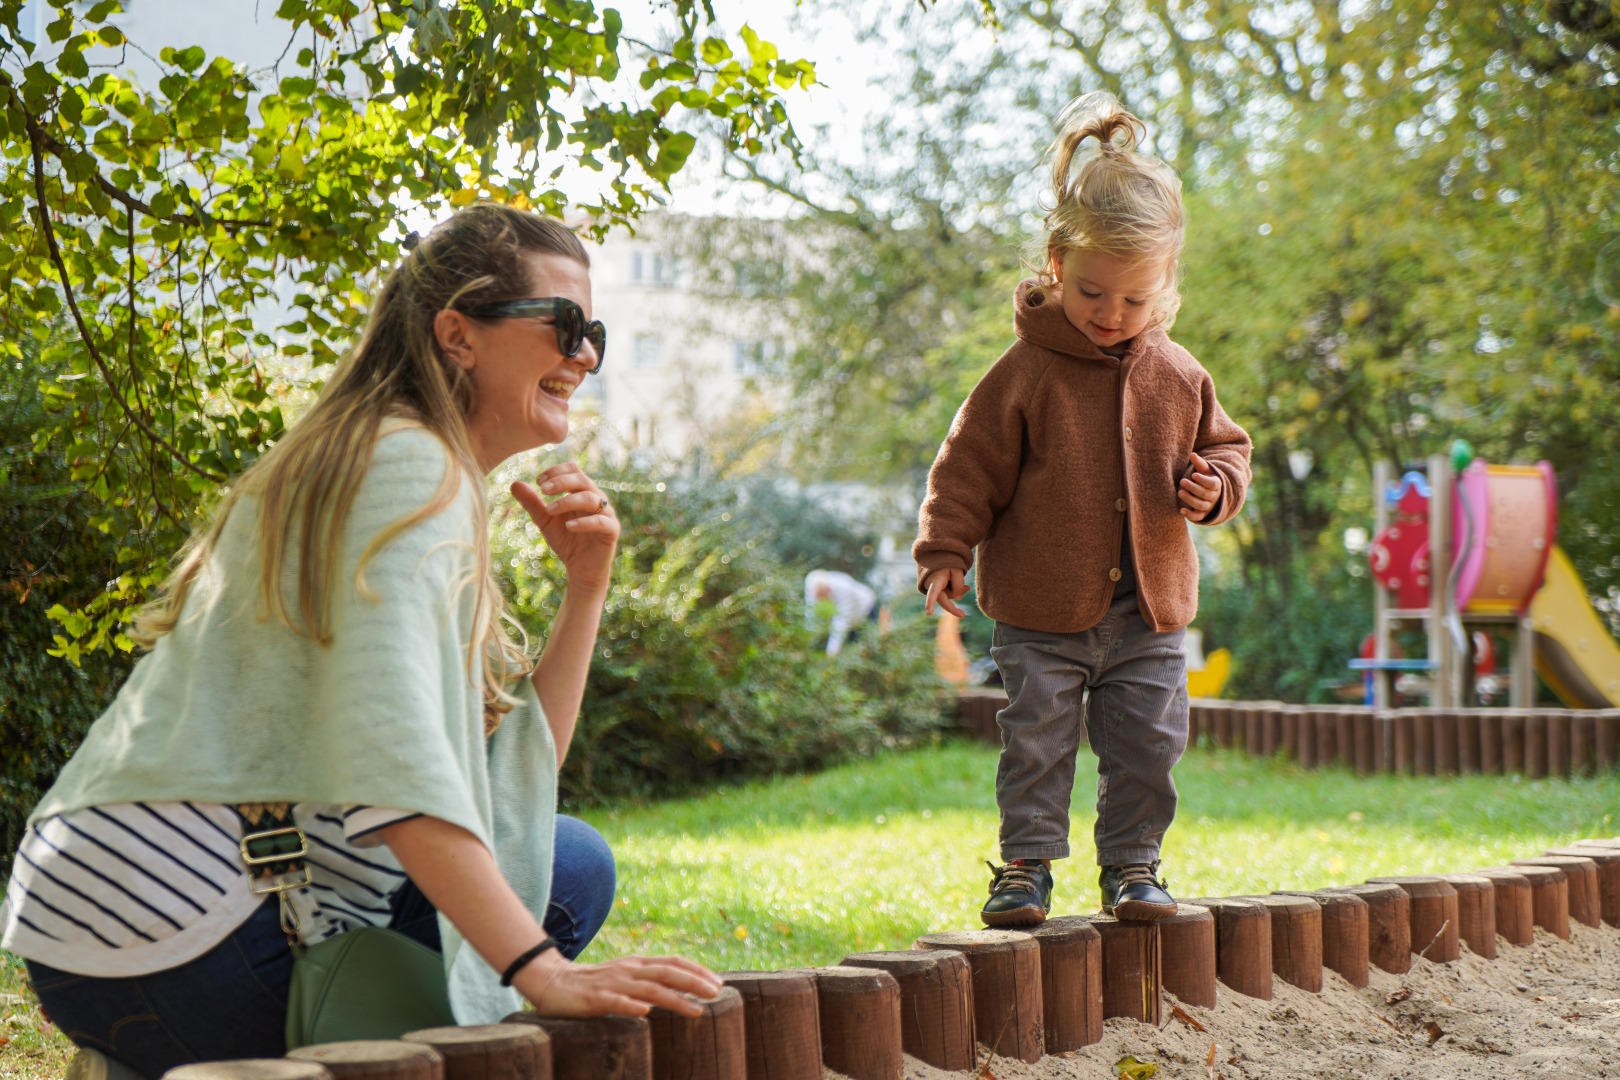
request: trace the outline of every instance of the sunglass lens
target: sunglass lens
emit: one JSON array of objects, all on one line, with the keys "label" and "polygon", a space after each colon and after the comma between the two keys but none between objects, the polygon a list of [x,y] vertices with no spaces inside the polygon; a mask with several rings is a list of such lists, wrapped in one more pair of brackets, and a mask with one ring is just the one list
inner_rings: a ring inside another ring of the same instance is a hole
[{"label": "sunglass lens", "polygon": [[585,337],[591,342],[597,357],[597,363],[593,371],[599,370],[605,357],[605,342],[606,336],[604,324],[599,321],[593,321],[585,328]]}]

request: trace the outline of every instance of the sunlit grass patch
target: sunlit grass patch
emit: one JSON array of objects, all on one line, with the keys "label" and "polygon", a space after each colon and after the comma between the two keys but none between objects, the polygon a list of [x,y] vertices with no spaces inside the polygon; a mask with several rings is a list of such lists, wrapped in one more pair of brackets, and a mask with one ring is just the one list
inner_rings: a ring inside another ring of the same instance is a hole
[{"label": "sunlit grass patch", "polygon": [[[682,952],[719,969],[833,962],[850,951],[905,947],[920,933],[975,926],[988,879],[983,860],[996,858],[995,748],[961,743],[864,760],[819,774],[722,789],[699,798],[585,814],[606,835],[619,861],[620,891],[614,913],[586,960],[632,952]],[[1395,777],[1359,778],[1343,770],[1307,771],[1234,751],[1191,750],[1175,772],[1181,797],[1179,816],[1166,841],[1163,870],[1178,896],[1225,895],[1351,883],[1384,874],[1462,871],[1493,864],[1575,838],[1618,833],[1608,809],[1620,803],[1620,779],[1525,781],[1510,777],[1429,778]],[[1071,835],[1073,858],[1055,866],[1057,913],[1093,912],[1097,905],[1092,841],[1095,758],[1082,754]]]}]

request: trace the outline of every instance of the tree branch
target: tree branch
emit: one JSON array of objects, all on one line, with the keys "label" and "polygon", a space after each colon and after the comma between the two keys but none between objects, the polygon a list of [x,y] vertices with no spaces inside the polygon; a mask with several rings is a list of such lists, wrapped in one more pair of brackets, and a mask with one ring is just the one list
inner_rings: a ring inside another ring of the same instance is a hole
[{"label": "tree branch", "polygon": [[71,284],[71,279],[61,254],[51,221],[46,191],[42,145],[43,134],[31,115],[25,114],[25,121],[30,136],[35,188],[42,231],[45,236],[52,261],[59,275],[65,299],[79,333],[80,338],[106,382],[110,394],[133,423],[183,467],[201,477],[217,483],[224,483],[228,477],[215,474],[198,466],[168,441],[127,403],[119,392],[115,381],[92,337],[77,303]]}]

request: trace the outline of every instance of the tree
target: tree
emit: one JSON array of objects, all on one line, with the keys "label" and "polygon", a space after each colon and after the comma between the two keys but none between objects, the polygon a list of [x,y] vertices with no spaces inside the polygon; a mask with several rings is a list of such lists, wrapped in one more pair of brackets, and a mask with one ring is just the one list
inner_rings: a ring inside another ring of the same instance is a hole
[{"label": "tree", "polygon": [[[85,650],[130,645],[116,629],[161,576],[165,558],[186,538],[197,507],[273,443],[285,425],[282,402],[294,363],[321,372],[356,334],[375,272],[397,258],[395,219],[408,202],[435,212],[489,197],[560,215],[565,200],[550,184],[566,169],[611,170],[605,195],[586,210],[598,229],[633,220],[684,165],[703,122],[719,127],[725,145],[752,153],[798,150],[781,95],[815,81],[809,61],[786,60],[745,26],[735,53],[706,2],[672,0],[659,44],[629,37],[618,12],[586,1],[282,0],[275,14],[289,37],[282,67],[251,74],[226,57],[146,42],[163,75],[149,88],[91,66],[86,54],[133,47],[109,20],[119,3],[49,0],[49,51],[20,33],[21,0],[0,0],[0,215],[9,239],[0,255],[0,290],[5,306],[0,362],[33,362],[19,339],[37,336],[43,373],[64,371],[43,387],[52,419],[35,434],[37,446],[58,445],[94,507],[89,523],[120,542],[121,573],[83,609],[60,608],[55,651],[76,660]],[[272,309],[289,291],[291,308],[278,318]],[[48,337],[58,318],[70,333]]]}]

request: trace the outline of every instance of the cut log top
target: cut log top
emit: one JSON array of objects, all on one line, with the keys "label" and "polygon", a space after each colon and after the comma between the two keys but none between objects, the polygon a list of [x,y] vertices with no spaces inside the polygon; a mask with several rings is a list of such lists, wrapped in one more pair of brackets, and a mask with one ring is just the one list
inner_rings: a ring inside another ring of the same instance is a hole
[{"label": "cut log top", "polygon": [[1498,884],[1509,887],[1529,888],[1531,883],[1528,876],[1520,872],[1521,868],[1509,867],[1495,867],[1476,870],[1465,876],[1481,877],[1490,881],[1495,888]]},{"label": "cut log top", "polygon": [[1213,913],[1207,906],[1186,902],[1178,902],[1176,914],[1167,919],[1157,920],[1161,926],[1168,924],[1175,925],[1213,920]]},{"label": "cut log top", "polygon": [[196,1063],[175,1067],[163,1074],[163,1080],[332,1080],[332,1074],[318,1062],[283,1059],[242,1059]]},{"label": "cut log top", "polygon": [[857,993],[876,992],[888,989],[898,993],[898,984],[894,977],[886,971],[865,967],[827,966],[812,969],[819,991],[835,993]]},{"label": "cut log top", "polygon": [[682,1022],[699,1022],[705,1019],[723,1016],[742,1008],[742,998],[738,990],[725,985],[714,998],[701,998],[691,994],[681,995],[702,1007],[704,1011],[700,1017],[689,1017],[660,1006],[653,1006],[647,1015],[648,1022],[655,1022],[672,1020]]},{"label": "cut log top", "polygon": [[1399,887],[1414,899],[1422,899],[1455,895],[1456,889],[1438,875],[1414,875],[1383,877],[1369,879],[1368,884],[1392,884]]},{"label": "cut log top", "polygon": [[920,974],[936,967],[952,954],[951,950],[886,950],[850,954],[843,959],[840,966],[871,968],[886,971],[898,977]]},{"label": "cut log top", "polygon": [[648,1021],[643,1017],[602,1016],[583,1018],[542,1017],[530,1010],[523,1010],[504,1017],[503,1023],[536,1025],[543,1029],[554,1043],[571,1042],[585,1044],[604,1044],[638,1038],[647,1039]]},{"label": "cut log top", "polygon": [[449,1026],[413,1031],[401,1037],[401,1041],[421,1044],[433,1047],[448,1058],[459,1054],[510,1049],[547,1042],[549,1038],[542,1028],[528,1024],[503,1023],[483,1025]]},{"label": "cut log top", "polygon": [[1336,887],[1328,891],[1345,893],[1355,895],[1369,901],[1379,898],[1396,898],[1408,896],[1406,892],[1400,885],[1382,881],[1376,881],[1357,885]]},{"label": "cut log top", "polygon": [[808,968],[779,971],[730,971],[717,973],[722,983],[748,997],[794,996],[814,993],[815,985],[814,975]]},{"label": "cut log top", "polygon": [[1308,898],[1317,903],[1323,910],[1325,915],[1342,908],[1347,909],[1362,908],[1366,906],[1365,900],[1353,893],[1328,890],[1307,891],[1303,890],[1279,890],[1275,895],[1279,896]]},{"label": "cut log top", "polygon": [[436,1080],[443,1075],[443,1057],[430,1046],[396,1040],[358,1040],[311,1045],[289,1051],[287,1057],[292,1060],[316,1062],[324,1066],[335,1078],[381,1076],[399,1080]]},{"label": "cut log top", "polygon": [[1267,894],[1239,898],[1249,900],[1262,904],[1272,913],[1282,912],[1291,915],[1295,915],[1320,910],[1320,905],[1310,897],[1291,894]]},{"label": "cut log top", "polygon": [[1555,865],[1543,864],[1529,864],[1516,861],[1509,866],[1486,868],[1475,872],[1484,876],[1494,876],[1498,872],[1506,872],[1516,874],[1526,879],[1532,886],[1542,884],[1567,881],[1565,870]]},{"label": "cut log top", "polygon": [[1588,859],[1600,866],[1620,863],[1620,846],[1612,847],[1586,846],[1571,846],[1552,849],[1544,853],[1544,857],[1574,857]]},{"label": "cut log top", "polygon": [[1269,915],[1268,909],[1255,896],[1242,897],[1210,897],[1196,898],[1178,903],[1178,913],[1182,904],[1204,908],[1213,914],[1228,917],[1240,917],[1246,913],[1253,917],[1263,914]]},{"label": "cut log top", "polygon": [[1474,873],[1449,873],[1440,875],[1442,880],[1451,885],[1460,893],[1464,891],[1479,891],[1485,889],[1493,888],[1493,882],[1490,876]]},{"label": "cut log top", "polygon": [[1019,931],[985,930],[970,931],[955,931],[927,934],[916,939],[915,948],[924,949],[954,949],[971,955],[986,953],[1010,952],[1028,949],[1038,949],[1038,944],[1032,934]]},{"label": "cut log top", "polygon": [[1029,932],[1039,943],[1068,943],[1074,941],[1097,940],[1101,937],[1087,916],[1067,916],[1047,920],[1040,926]]}]

